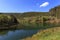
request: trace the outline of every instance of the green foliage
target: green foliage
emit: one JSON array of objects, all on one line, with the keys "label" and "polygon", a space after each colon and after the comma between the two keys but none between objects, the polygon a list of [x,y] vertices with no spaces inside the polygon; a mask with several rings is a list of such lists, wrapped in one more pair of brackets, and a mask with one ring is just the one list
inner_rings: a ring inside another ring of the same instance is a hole
[{"label": "green foliage", "polygon": [[43,16],[43,22],[50,20],[50,18],[53,18],[48,16]]},{"label": "green foliage", "polygon": [[3,24],[7,23],[8,22],[12,19],[11,16],[7,15],[5,15],[1,14],[0,17],[0,25]]},{"label": "green foliage", "polygon": [[0,26],[1,30],[3,28],[9,28],[9,26],[11,26],[15,24],[17,24],[17,19],[14,17],[10,15],[0,14]]}]

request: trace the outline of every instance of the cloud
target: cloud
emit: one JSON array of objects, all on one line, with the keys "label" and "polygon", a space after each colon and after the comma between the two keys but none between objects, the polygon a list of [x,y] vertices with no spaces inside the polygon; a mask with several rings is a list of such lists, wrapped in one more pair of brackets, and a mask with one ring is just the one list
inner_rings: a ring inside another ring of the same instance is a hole
[{"label": "cloud", "polygon": [[49,2],[44,2],[44,3],[39,6],[41,7],[45,7],[49,5]]}]

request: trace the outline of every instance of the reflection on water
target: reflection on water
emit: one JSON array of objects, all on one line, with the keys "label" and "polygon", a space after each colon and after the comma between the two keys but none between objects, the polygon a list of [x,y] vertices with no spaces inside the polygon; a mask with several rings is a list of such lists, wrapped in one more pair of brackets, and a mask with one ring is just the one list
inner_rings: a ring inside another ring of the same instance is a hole
[{"label": "reflection on water", "polygon": [[0,35],[0,40],[18,40],[22,38],[29,37],[27,36],[31,36],[36,33],[37,33],[37,30],[16,30],[14,31],[10,31],[4,35]]},{"label": "reflection on water", "polygon": [[[31,36],[39,31],[37,30],[17,30],[13,31],[6,31],[6,34],[4,30],[4,32],[0,32],[0,40],[18,40],[26,37]],[[59,26],[60,26],[58,23],[58,25],[56,24],[45,23],[41,24],[43,23],[39,24],[37,23],[35,24],[25,24],[26,28],[30,28],[28,27],[32,28],[33,27],[37,29],[43,29],[52,27]],[[2,35],[1,36],[1,34],[2,34]],[[3,36],[3,34],[4,34],[4,35]]]}]

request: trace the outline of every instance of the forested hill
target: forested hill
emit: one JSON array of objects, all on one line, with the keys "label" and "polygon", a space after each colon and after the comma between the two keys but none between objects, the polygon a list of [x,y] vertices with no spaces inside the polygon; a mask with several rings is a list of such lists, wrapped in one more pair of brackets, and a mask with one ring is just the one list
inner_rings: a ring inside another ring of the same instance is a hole
[{"label": "forested hill", "polygon": [[[0,13],[0,22],[1,24],[0,25],[1,25],[1,28],[3,24],[5,26],[5,25],[8,25],[8,26],[12,24],[13,25],[14,24],[14,25],[19,23],[22,23],[22,24],[24,23],[25,25],[26,23],[40,23],[40,22],[47,22],[48,21],[48,22],[51,22],[51,19],[53,20],[53,23],[55,23],[56,22],[56,18],[58,20],[57,18],[60,18],[60,6],[57,6],[57,7],[51,9],[49,12]],[[60,22],[60,20],[58,22]],[[19,19],[17,20],[17,19]],[[44,20],[43,20],[44,19]],[[18,20],[19,20],[19,21]],[[50,20],[50,21],[49,21]],[[55,21],[55,22],[54,22]],[[9,24],[8,24],[9,23]]]},{"label": "forested hill", "polygon": [[26,12],[21,15],[21,16],[26,17],[38,16],[48,16],[50,14],[47,12]]},{"label": "forested hill", "polygon": [[1,14],[13,15],[17,15],[22,17],[26,17],[37,16],[46,16],[44,15],[48,16],[49,14],[49,12],[25,12],[23,13],[0,13]]},{"label": "forested hill", "polygon": [[[8,14],[11,15],[9,14],[16,15],[18,17],[27,17],[38,16],[54,16],[60,18],[59,14],[60,16],[60,5],[58,6],[57,6],[53,8],[50,9],[49,12],[30,12],[18,13],[2,13],[4,14]],[[2,14],[1,12],[0,14]]]}]

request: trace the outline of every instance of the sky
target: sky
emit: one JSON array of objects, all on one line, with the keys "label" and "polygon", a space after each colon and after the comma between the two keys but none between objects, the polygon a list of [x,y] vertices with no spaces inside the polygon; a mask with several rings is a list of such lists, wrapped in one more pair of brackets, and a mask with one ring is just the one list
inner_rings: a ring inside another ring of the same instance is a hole
[{"label": "sky", "polygon": [[0,12],[48,12],[49,10],[50,9],[56,6],[60,5],[60,0],[0,0]]}]

